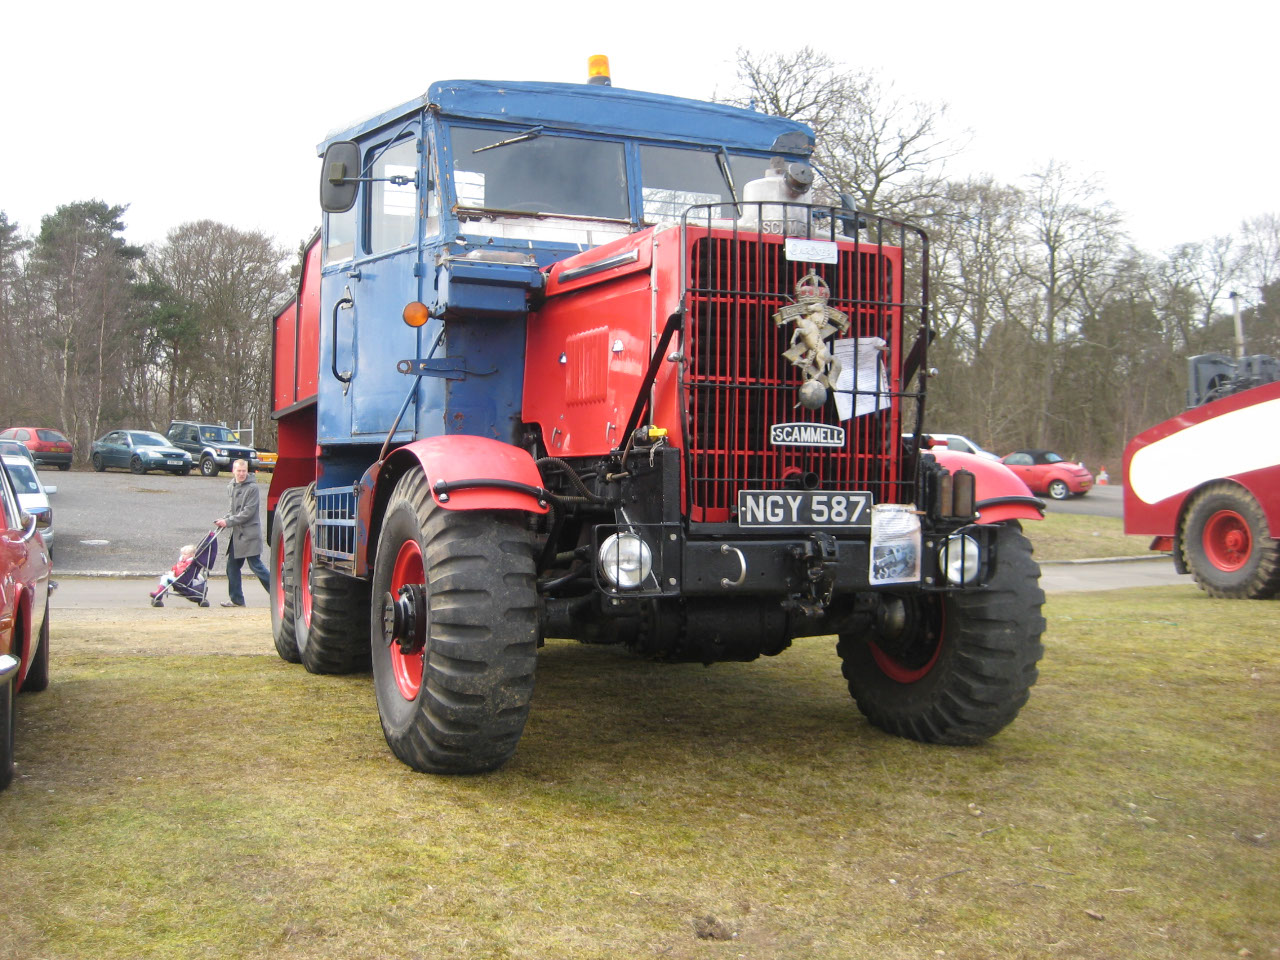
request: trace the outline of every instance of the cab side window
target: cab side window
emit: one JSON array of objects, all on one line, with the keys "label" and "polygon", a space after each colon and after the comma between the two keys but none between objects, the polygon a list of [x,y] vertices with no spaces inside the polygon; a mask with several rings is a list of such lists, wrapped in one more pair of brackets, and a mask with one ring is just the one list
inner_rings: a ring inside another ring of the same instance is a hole
[{"label": "cab side window", "polygon": [[[384,144],[373,148],[364,163],[374,179],[369,185],[369,253],[377,253],[392,250],[414,243],[417,238],[418,205],[419,185],[414,182],[419,170],[419,157],[416,137],[407,137],[388,146]],[[385,178],[398,177],[409,177],[410,183],[396,184]]]},{"label": "cab side window", "polygon": [[325,213],[325,235],[324,260],[325,264],[347,260],[354,258],[358,204],[344,213]]}]

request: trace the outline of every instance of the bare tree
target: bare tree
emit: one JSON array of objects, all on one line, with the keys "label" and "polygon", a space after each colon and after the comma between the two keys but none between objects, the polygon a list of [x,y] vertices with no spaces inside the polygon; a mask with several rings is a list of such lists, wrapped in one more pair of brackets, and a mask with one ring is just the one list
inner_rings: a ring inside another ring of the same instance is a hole
[{"label": "bare tree", "polygon": [[826,55],[806,46],[796,52],[757,55],[740,49],[737,55],[737,75],[741,91],[727,101],[803,122],[814,129],[817,144],[813,160],[841,192],[852,194],[860,210],[901,215],[941,193],[943,161],[956,154],[962,145],[940,133],[945,104],[932,104],[899,97],[874,74],[846,69]]},{"label": "bare tree", "polygon": [[214,221],[204,220],[185,224],[171,230],[163,244],[150,250],[147,278],[164,290],[157,323],[153,330],[166,381],[168,416],[189,417],[232,423],[250,420],[260,432],[269,426],[270,360],[270,320],[274,304],[291,290],[287,267],[292,256],[261,233],[242,231]]}]

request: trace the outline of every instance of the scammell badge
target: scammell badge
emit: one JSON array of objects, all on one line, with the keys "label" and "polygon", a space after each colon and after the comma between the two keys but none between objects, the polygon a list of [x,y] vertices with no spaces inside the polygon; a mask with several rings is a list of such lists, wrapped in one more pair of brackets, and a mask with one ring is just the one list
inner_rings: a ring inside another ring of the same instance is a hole
[{"label": "scammell badge", "polygon": [[779,328],[789,322],[795,322],[789,348],[782,354],[803,374],[804,382],[799,389],[799,402],[808,409],[820,409],[825,405],[828,391],[840,376],[841,365],[830,349],[829,342],[836,333],[844,333],[849,327],[849,320],[844,314],[828,305],[830,291],[826,282],[815,273],[808,273],[796,283],[796,302],[782,307],[772,318]]}]

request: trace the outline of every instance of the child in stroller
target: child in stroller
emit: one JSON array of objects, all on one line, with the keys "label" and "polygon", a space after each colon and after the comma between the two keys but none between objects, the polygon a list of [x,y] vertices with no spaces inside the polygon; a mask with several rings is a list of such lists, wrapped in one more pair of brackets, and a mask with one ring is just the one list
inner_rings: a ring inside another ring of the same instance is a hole
[{"label": "child in stroller", "polygon": [[208,573],[217,556],[217,529],[210,531],[197,545],[188,544],[181,548],[179,559],[167,573],[161,576],[157,588],[150,593],[152,607],[162,607],[164,597],[170,590],[202,607],[207,607]]}]

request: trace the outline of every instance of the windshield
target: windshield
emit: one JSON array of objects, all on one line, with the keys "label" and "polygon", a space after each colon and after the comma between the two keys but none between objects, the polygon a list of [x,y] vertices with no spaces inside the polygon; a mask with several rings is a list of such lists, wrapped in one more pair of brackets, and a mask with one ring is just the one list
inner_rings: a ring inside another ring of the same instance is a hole
[{"label": "windshield", "polygon": [[223,427],[202,427],[200,430],[200,436],[202,440],[216,443],[237,443],[238,441],[234,433],[230,429]]},{"label": "windshield", "polygon": [[128,435],[135,446],[168,446],[170,445],[168,440],[156,433],[143,431],[131,431]]},{"label": "windshield", "polygon": [[452,127],[454,180],[458,207],[626,220],[629,216],[624,150],[622,143],[552,135],[530,134],[527,139],[515,139],[513,131],[462,127]]},{"label": "windshield", "polygon": [[1053,463],[1064,462],[1064,458],[1058,454],[1053,452],[1047,452],[1044,456],[1044,463]]},{"label": "windshield", "polygon": [[[708,150],[687,149],[659,146],[642,146],[640,150],[642,174],[643,219],[647,225],[679,221],[689,206],[701,204],[731,203],[734,198],[741,199],[744,185],[750,181],[763,177],[769,163],[767,158],[728,154],[728,163],[733,182],[733,192],[725,177],[722,163],[724,155]],[[711,212],[714,217],[734,217],[735,211],[731,206]]]},{"label": "windshield", "polygon": [[41,488],[39,482],[32,469],[27,463],[21,461],[15,462],[6,461],[6,466],[18,494],[41,493]]}]

